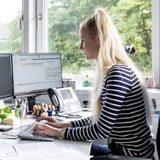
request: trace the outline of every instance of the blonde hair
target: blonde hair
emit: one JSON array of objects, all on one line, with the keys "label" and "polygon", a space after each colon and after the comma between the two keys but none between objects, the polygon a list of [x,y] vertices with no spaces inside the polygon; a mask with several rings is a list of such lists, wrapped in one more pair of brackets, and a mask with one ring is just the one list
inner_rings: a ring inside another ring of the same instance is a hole
[{"label": "blonde hair", "polygon": [[120,64],[124,64],[129,66],[134,70],[138,77],[142,85],[143,83],[142,77],[132,61],[126,53],[121,39],[119,34],[114,25],[110,17],[107,12],[103,9],[99,8],[95,10],[95,12],[94,16],[88,18],[81,24],[80,29],[86,32],[98,37],[100,46],[98,56],[96,60],[96,72],[94,88],[93,87],[92,101],[91,99],[92,104],[91,104],[94,108],[94,122],[96,122],[99,117],[101,110],[100,97],[104,81],[105,76],[108,71],[113,65]]}]

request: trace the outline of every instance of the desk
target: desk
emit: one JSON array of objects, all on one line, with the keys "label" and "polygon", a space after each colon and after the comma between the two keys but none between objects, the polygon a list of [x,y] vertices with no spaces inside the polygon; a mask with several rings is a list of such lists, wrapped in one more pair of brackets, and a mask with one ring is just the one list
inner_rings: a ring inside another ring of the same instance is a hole
[{"label": "desk", "polygon": [[[89,156],[91,143],[88,141],[83,141],[85,142],[79,141],[73,141],[56,139],[52,142],[32,141],[16,139],[9,139],[6,137],[2,137],[2,134],[0,134],[0,160],[29,160],[27,159],[36,160],[63,160],[61,159],[70,160],[89,160],[91,156],[90,155]],[[29,122],[34,120],[25,120]]]},{"label": "desk", "polygon": [[18,139],[14,140],[1,139],[0,142],[0,159],[3,160],[30,160],[28,159],[35,160],[62,160],[65,156],[65,160],[89,160],[90,158],[89,153],[90,143],[88,142],[80,142],[72,141],[62,140],[54,139],[56,140],[52,142],[48,142],[28,141],[23,141]]}]

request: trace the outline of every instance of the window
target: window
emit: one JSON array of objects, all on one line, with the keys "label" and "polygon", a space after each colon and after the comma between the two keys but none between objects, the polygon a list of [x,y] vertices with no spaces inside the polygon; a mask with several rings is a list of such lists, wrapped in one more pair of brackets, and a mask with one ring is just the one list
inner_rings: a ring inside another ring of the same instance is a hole
[{"label": "window", "polygon": [[66,75],[72,76],[67,72],[75,74],[82,74],[80,79],[91,78],[87,76],[93,68],[94,64],[84,59],[84,55],[80,52],[79,47],[79,25],[83,19],[94,13],[95,7],[100,6],[107,9],[111,15],[116,25],[119,30],[124,42],[124,48],[126,44],[135,48],[135,53],[129,55],[136,63],[140,70],[144,73],[146,77],[152,76],[151,48],[152,48],[151,40],[152,36],[151,30],[152,26],[151,12],[151,0],[146,0],[130,1],[126,0],[112,1],[96,1],[92,5],[91,0],[85,1],[80,1],[74,0],[70,1],[64,0],[58,2],[54,0],[47,0],[46,4],[48,15],[48,47],[49,51],[59,51],[62,53],[63,63],[63,71],[68,73]]},{"label": "window", "polygon": [[20,52],[21,50],[22,42],[22,38],[21,33],[19,27],[19,20],[21,15],[22,7],[22,1],[20,0],[16,0],[12,1],[10,0],[0,1],[0,53],[13,52]]},{"label": "window", "polygon": [[[93,13],[95,8],[99,6],[106,8],[110,13],[114,21],[122,36],[124,42],[124,46],[128,44],[135,47],[136,53],[129,56],[135,61],[146,77],[152,77],[153,72],[157,88],[160,86],[160,50],[159,46],[160,42],[160,32],[160,12],[160,4],[159,0],[143,0],[131,1],[125,0],[111,1],[95,0],[93,5],[92,0],[85,1],[71,0],[73,1],[63,0],[59,1],[53,0],[34,0],[30,1],[22,0],[15,0],[13,6],[11,1],[6,0],[1,3],[1,10],[4,14],[0,14],[0,27],[3,28],[3,24],[8,25],[4,29],[0,29],[0,52],[22,52],[26,53],[31,52],[62,52],[63,68],[64,75],[69,77],[73,76],[75,80],[78,74],[81,79],[90,78],[87,74],[91,74],[94,64],[86,60],[83,54],[79,50],[79,25],[82,20]],[[8,9],[10,11],[8,17]],[[11,12],[14,7],[14,12]],[[12,17],[9,21],[9,17]],[[19,28],[20,25],[21,31]]]}]

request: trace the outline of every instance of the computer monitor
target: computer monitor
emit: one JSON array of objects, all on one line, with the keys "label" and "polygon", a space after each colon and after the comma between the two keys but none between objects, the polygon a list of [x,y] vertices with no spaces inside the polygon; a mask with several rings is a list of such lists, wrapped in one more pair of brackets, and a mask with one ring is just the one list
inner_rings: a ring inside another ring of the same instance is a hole
[{"label": "computer monitor", "polygon": [[12,71],[11,58],[11,54],[7,53],[3,53],[3,55],[1,52],[0,57],[0,99],[5,100],[3,101],[12,99],[13,95],[13,91],[12,76]]},{"label": "computer monitor", "polygon": [[15,96],[21,96],[25,97],[31,96],[35,96],[42,93],[47,91],[48,88],[56,87],[57,88],[62,87],[62,75],[61,58],[61,54],[59,53],[22,53],[20,54],[12,54],[13,74],[14,95]]}]

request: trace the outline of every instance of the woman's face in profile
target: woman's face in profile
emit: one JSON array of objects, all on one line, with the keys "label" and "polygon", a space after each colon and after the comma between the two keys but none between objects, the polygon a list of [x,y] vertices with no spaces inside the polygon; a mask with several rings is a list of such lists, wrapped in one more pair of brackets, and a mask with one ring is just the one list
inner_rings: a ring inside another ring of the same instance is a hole
[{"label": "woman's face in profile", "polygon": [[93,59],[97,59],[98,54],[99,50],[99,42],[98,38],[93,35],[90,34],[92,33],[86,32],[85,33],[83,29],[81,29],[80,32],[80,51],[81,49],[84,53],[86,57],[86,59],[90,60]]}]

